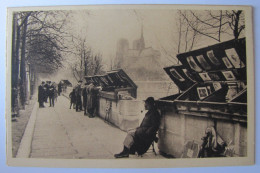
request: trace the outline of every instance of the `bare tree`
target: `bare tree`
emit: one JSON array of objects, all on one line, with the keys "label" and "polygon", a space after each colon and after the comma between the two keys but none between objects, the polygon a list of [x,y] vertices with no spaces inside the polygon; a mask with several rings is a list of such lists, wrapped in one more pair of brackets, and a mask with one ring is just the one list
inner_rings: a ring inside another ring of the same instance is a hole
[{"label": "bare tree", "polygon": [[221,10],[217,11],[210,10],[202,11],[198,11],[187,10],[183,11],[180,11],[180,13],[183,18],[186,22],[186,23],[192,30],[201,35],[212,39],[218,42],[220,42],[225,35],[225,34],[229,35],[233,34],[234,39],[238,39],[241,33],[244,29],[245,28],[244,17],[243,11],[240,10],[236,11],[235,10],[229,11],[225,10],[225,11]]},{"label": "bare tree", "polygon": [[72,63],[70,63],[70,67],[73,75],[76,80],[81,80],[86,76],[90,76],[104,73],[103,69],[102,56],[100,53],[96,54],[94,54],[91,48],[87,44],[86,38],[76,37],[73,36],[72,42],[73,44],[71,48],[71,50],[69,54],[73,56],[74,58],[72,59],[74,59]]},{"label": "bare tree", "polygon": [[44,71],[49,73],[61,66],[62,57],[60,53],[64,48],[63,43],[64,37],[64,33],[63,29],[66,22],[66,17],[67,13],[60,11],[27,11],[23,12],[17,12],[13,13],[13,25],[12,60],[12,84],[13,90],[19,91],[17,95],[16,95],[14,100],[18,99],[21,106],[23,108],[31,92],[28,92],[28,82],[31,86],[31,80],[26,76],[38,76],[34,75],[44,69]]}]

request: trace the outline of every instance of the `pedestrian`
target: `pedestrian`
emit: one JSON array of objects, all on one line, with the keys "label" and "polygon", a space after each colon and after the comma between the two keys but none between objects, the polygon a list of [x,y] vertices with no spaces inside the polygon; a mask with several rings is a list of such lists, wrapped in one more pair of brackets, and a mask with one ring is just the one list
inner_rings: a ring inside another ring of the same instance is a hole
[{"label": "pedestrian", "polygon": [[133,131],[129,132],[128,133],[124,141],[124,147],[122,152],[113,156],[116,158],[122,158],[129,157],[129,154],[135,154],[135,152],[137,152],[139,156],[140,155],[144,154],[149,148],[152,142],[155,140],[156,134],[159,128],[160,122],[160,115],[155,106],[154,98],[152,97],[148,97],[145,101],[145,109],[148,110],[140,126]]},{"label": "pedestrian", "polygon": [[60,94],[62,91],[62,86],[61,82],[59,82],[58,87],[58,96],[60,96]]},{"label": "pedestrian", "polygon": [[83,101],[83,103],[84,115],[87,115],[87,93],[88,81],[87,83],[86,81],[85,86],[82,91]]},{"label": "pedestrian", "polygon": [[55,94],[54,96],[55,92],[55,87],[53,82],[49,87],[49,92],[48,93],[50,105],[50,107],[54,107],[54,98]]},{"label": "pedestrian", "polygon": [[82,101],[81,97],[82,93],[82,85],[81,87],[82,83],[82,80],[80,80],[75,88],[76,102],[76,111],[82,111]]},{"label": "pedestrian", "polygon": [[91,81],[87,88],[87,110],[89,114],[89,118],[93,118],[94,117],[94,113],[97,108],[97,95],[100,89],[99,87],[95,87],[92,81]]},{"label": "pedestrian", "polygon": [[44,87],[45,83],[44,80],[41,84],[40,86],[39,84],[38,91],[38,96],[39,108],[43,108],[44,106],[45,96],[45,92]]},{"label": "pedestrian", "polygon": [[49,82],[51,81],[46,81],[46,84],[44,86],[45,91],[44,98],[44,102],[47,103],[48,102],[49,90]]},{"label": "pedestrian", "polygon": [[70,101],[70,110],[72,105],[74,110],[75,109],[76,97],[75,93],[75,89],[74,88],[70,94],[69,93]]}]

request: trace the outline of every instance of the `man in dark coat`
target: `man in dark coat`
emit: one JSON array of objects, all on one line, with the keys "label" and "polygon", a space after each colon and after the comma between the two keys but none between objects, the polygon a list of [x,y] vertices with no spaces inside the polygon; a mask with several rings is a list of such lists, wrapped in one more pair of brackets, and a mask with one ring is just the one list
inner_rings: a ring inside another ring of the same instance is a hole
[{"label": "man in dark coat", "polygon": [[92,81],[91,81],[86,90],[87,90],[87,110],[89,114],[89,118],[93,118],[94,117],[94,113],[97,108],[98,104],[97,101],[97,97],[98,93],[101,88],[97,87],[95,87],[95,86]]},{"label": "man in dark coat", "polygon": [[70,110],[72,105],[74,110],[75,109],[76,99],[75,90],[74,88],[70,94],[69,93],[70,101]]},{"label": "man in dark coat", "polygon": [[62,84],[63,83],[59,82],[58,87],[58,96],[60,96],[60,94],[62,91]]},{"label": "man in dark coat", "polygon": [[49,93],[50,81],[46,81],[46,84],[44,86],[45,91],[44,98],[44,102],[48,103],[46,102],[48,102]]},{"label": "man in dark coat", "polygon": [[39,106],[40,108],[44,107],[45,96],[45,92],[44,88],[45,82],[41,82],[43,83],[38,87],[38,98]]},{"label": "man in dark coat", "polygon": [[81,84],[82,86],[82,81],[80,80],[75,88],[76,102],[76,111],[82,111],[82,98],[81,100],[82,93],[82,89]]},{"label": "man in dark coat", "polygon": [[87,115],[87,91],[88,83],[85,83],[85,86],[82,91],[83,101],[84,116],[85,115]]},{"label": "man in dark coat", "polygon": [[135,154],[135,152],[137,152],[139,156],[140,155],[144,154],[149,148],[151,144],[155,139],[156,135],[157,130],[158,131],[160,123],[160,115],[158,111],[156,110],[155,105],[154,98],[152,97],[148,97],[145,101],[145,109],[148,110],[140,126],[133,132],[129,132],[126,137],[124,141],[124,148],[122,152],[113,156],[116,158],[122,158],[129,157],[129,154]]},{"label": "man in dark coat", "polygon": [[50,105],[51,108],[51,106],[54,107],[54,96],[56,88],[55,87],[53,83],[49,86],[49,91],[48,93]]}]

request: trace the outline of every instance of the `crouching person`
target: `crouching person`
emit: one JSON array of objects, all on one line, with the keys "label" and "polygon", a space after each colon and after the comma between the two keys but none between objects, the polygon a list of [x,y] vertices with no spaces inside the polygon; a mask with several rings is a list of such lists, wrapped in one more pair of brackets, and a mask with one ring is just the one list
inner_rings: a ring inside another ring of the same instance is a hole
[{"label": "crouching person", "polygon": [[148,97],[145,101],[145,109],[148,110],[140,126],[133,132],[128,132],[123,144],[124,144],[124,148],[122,152],[113,156],[116,158],[122,158],[129,157],[129,154],[135,154],[137,151],[138,155],[140,155],[144,154],[149,148],[151,144],[154,140],[156,136],[156,134],[159,128],[160,122],[160,115],[155,106],[154,98],[152,97]]}]

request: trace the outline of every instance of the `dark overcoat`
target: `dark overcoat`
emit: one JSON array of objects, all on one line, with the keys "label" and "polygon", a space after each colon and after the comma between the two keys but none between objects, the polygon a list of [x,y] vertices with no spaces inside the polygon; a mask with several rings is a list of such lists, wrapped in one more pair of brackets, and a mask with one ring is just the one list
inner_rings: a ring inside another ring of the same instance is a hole
[{"label": "dark overcoat", "polygon": [[38,102],[43,102],[45,98],[45,91],[43,86],[41,84],[38,88]]},{"label": "dark overcoat", "polygon": [[153,108],[147,112],[140,126],[140,127],[137,128],[134,135],[134,143],[130,150],[133,151],[137,151],[138,154],[141,155],[145,153],[149,148],[152,142],[154,141],[155,137],[160,125],[160,121],[161,117],[158,111],[154,108]]}]

